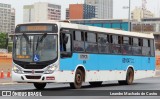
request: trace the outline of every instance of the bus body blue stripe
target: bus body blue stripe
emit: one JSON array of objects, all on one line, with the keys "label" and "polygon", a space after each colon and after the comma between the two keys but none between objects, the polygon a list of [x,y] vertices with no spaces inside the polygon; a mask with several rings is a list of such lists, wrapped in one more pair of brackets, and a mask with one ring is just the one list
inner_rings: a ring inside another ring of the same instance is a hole
[{"label": "bus body blue stripe", "polygon": [[84,63],[84,61],[79,59],[79,55],[78,53],[74,53],[72,57],[73,58],[68,58],[60,59],[60,70],[75,70],[76,66],[81,64],[84,65],[86,70],[126,70],[128,66],[133,66],[134,70],[155,70],[155,57],[151,57],[137,56],[132,56],[116,55],[111,55],[95,54],[88,54],[88,61],[87,59]]}]

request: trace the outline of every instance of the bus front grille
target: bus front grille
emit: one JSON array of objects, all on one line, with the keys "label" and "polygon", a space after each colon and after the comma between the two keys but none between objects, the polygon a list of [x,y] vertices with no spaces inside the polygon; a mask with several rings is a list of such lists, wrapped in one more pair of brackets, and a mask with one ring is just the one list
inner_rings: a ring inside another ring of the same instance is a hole
[{"label": "bus front grille", "polygon": [[29,79],[40,79],[42,77],[40,76],[28,76],[27,74],[26,78]]},{"label": "bus front grille", "polygon": [[[45,71],[35,71],[35,73],[43,73]],[[32,73],[32,71],[24,71],[24,73]]]},{"label": "bus front grille", "polygon": [[22,68],[27,69],[42,69],[46,67],[46,65],[21,65]]}]

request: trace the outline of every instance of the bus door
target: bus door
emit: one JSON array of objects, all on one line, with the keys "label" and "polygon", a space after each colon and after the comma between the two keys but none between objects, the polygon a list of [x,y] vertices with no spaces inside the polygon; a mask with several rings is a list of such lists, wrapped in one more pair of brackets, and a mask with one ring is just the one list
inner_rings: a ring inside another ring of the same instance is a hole
[{"label": "bus door", "polygon": [[71,58],[72,56],[72,52],[71,48],[72,50],[71,43],[71,34],[69,33],[63,33],[62,31],[60,38],[61,38],[60,41],[60,70],[74,70],[72,65],[74,64],[72,64],[73,62]]}]

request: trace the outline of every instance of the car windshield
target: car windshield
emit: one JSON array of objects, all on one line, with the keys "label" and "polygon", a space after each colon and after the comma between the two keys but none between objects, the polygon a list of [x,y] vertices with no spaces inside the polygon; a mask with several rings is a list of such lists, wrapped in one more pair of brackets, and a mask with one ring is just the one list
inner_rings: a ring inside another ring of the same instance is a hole
[{"label": "car windshield", "polygon": [[27,62],[40,62],[49,61],[53,60],[57,58],[57,36],[52,34],[52,35],[45,33],[47,34],[28,35],[30,34],[16,35],[14,39],[15,40],[14,42],[13,55],[15,60]]}]

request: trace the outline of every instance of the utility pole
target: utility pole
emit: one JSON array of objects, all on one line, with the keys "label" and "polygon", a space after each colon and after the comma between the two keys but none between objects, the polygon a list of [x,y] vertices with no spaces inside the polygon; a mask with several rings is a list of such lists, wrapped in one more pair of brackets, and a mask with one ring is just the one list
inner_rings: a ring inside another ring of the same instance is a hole
[{"label": "utility pole", "polygon": [[131,6],[131,0],[129,0],[129,6],[124,6],[123,9],[128,9],[128,31],[131,31],[131,24],[130,26],[131,23],[130,18]]},{"label": "utility pole", "polygon": [[146,0],[142,0],[142,9],[141,13],[142,11],[141,16],[141,32],[143,32],[143,24],[142,19],[145,18],[145,13],[144,13],[146,9],[147,0],[146,2]]},{"label": "utility pole", "polygon": [[130,20],[130,16],[131,4],[131,0],[129,0],[129,6],[128,19],[128,31],[131,31],[131,28],[130,23],[131,25]]}]

